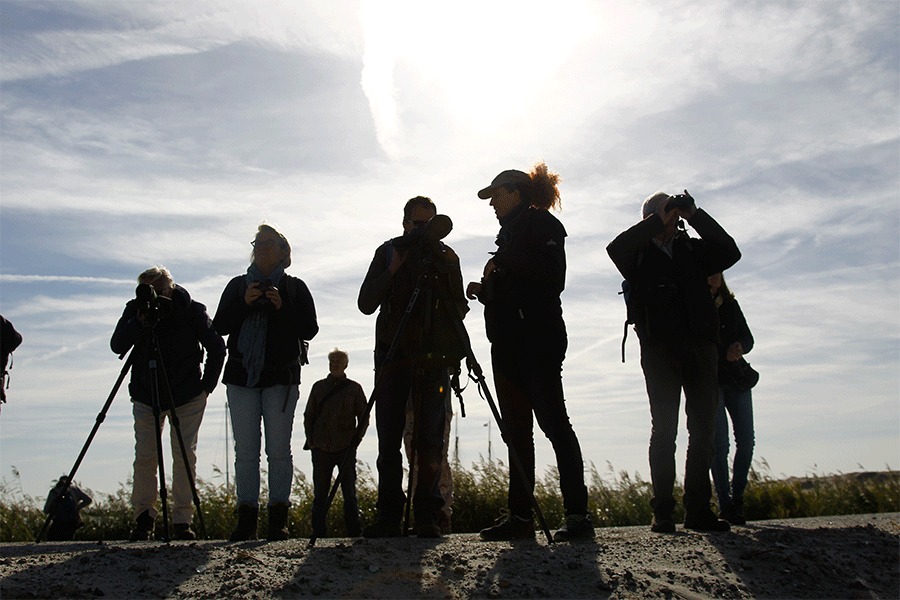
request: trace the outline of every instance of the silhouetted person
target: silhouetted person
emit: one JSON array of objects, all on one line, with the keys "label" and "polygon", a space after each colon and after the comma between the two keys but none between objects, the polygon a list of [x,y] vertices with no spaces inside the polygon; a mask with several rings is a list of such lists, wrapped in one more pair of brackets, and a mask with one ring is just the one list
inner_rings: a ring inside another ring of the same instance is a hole
[{"label": "silhouetted person", "polygon": [[548,209],[559,207],[558,174],[549,172],[545,163],[538,163],[529,174],[516,170],[503,171],[485,188],[478,192],[479,199],[489,199],[501,226],[496,242],[498,249],[485,266],[483,280],[467,285],[468,298],[478,298],[485,306],[486,331],[491,344],[492,364],[500,411],[509,437],[506,441],[518,456],[529,480],[524,483],[515,471],[510,473],[507,519],[480,532],[484,540],[506,540],[534,537],[532,502],[535,469],[533,423],[535,419],[551,443],[556,456],[566,520],[553,539],[559,541],[593,538],[595,534],[587,506],[588,499],[580,445],[567,414],[562,383],[562,367],[567,347],[567,335],[560,296],[565,286],[566,258],[564,247],[566,232],[562,224]]},{"label": "silhouetted person", "polygon": [[[368,424],[367,399],[360,384],[348,378],[345,373],[349,360],[347,353],[337,348],[328,354],[329,376],[313,384],[304,414],[304,423],[307,441],[304,448],[311,450],[313,470],[314,499],[312,510],[313,535],[317,538],[326,537],[326,503],[331,487],[331,478],[334,468],[346,463],[346,470],[341,476],[341,488],[343,496],[343,512],[348,535],[352,537],[359,537],[362,532],[356,490],[356,449],[364,434]],[[365,422],[358,438],[353,437],[364,418]]]},{"label": "silhouetted person", "polygon": [[[164,369],[158,369],[159,388],[160,428],[168,417],[173,465],[172,477],[173,527],[175,539],[190,540],[197,538],[190,527],[194,510],[193,497],[190,481],[195,477],[197,437],[209,395],[216,387],[225,360],[225,343],[214,328],[204,305],[192,299],[187,290],[174,282],[168,270],[163,267],[151,267],[138,276],[138,283],[152,286],[160,303],[171,301],[171,312],[160,310],[161,316],[154,328]],[[133,298],[126,305],[111,340],[111,349],[118,354],[125,354],[135,345],[129,390],[132,400],[135,436],[135,452],[133,484],[131,501],[136,523],[130,535],[130,541],[149,540],[152,534],[157,511],[154,507],[158,494],[157,430],[152,405],[149,362],[157,357],[149,354],[149,345],[141,342],[146,319],[151,317],[141,311],[141,302]],[[189,464],[185,465],[177,435],[170,416],[173,405],[180,425],[180,432]],[[206,364],[201,371],[206,349]]]},{"label": "silhouetted person", "polygon": [[222,380],[226,386],[235,444],[235,475],[238,523],[230,536],[230,542],[257,539],[260,486],[261,424],[265,430],[265,450],[268,467],[269,518],[267,540],[284,540],[290,536],[287,528],[293,472],[291,442],[295,410],[299,397],[301,365],[306,363],[306,341],[312,339],[319,330],[313,298],[302,279],[284,273],[291,264],[291,247],[285,235],[271,224],[264,223],[259,226],[253,244],[252,261],[245,274],[232,278],[223,292],[213,321],[218,332],[228,336],[228,357]]},{"label": "silhouetted person", "polygon": [[[67,541],[73,539],[75,531],[82,526],[83,521],[79,511],[92,503],[92,498],[73,484],[69,484],[62,498],[58,503],[54,512],[51,525],[48,531],[48,541]],[[44,513],[49,515],[50,508],[64,486],[68,477],[63,475],[49,494],[44,507]]]},{"label": "silhouetted person", "polygon": [[20,333],[13,327],[12,323],[0,315],[0,357],[2,376],[0,379],[0,405],[6,402],[6,393],[9,383],[9,375],[7,371],[7,367],[9,359],[13,351],[22,343],[23,339]]},{"label": "silhouetted person", "polygon": [[[651,529],[656,532],[674,532],[675,447],[681,394],[684,390],[689,435],[684,483],[685,528],[700,530],[728,530],[728,523],[717,519],[710,507],[711,493],[709,470],[714,453],[715,413],[718,400],[717,365],[719,324],[707,277],[730,267],[740,259],[740,253],[734,241],[714,219],[696,205],[688,194],[674,197],[659,191],[644,202],[641,221],[616,237],[606,249],[620,272],[630,284],[630,303],[641,348],[641,359],[650,405],[652,424],[649,455],[653,495],[651,501],[654,513]],[[701,239],[692,238],[678,226],[683,216],[697,232]]]},{"label": "silhouetted person", "polygon": [[[743,510],[743,498],[752,461],[755,439],[751,387],[756,384],[755,374],[742,357],[753,349],[754,339],[739,304],[727,285],[720,272],[709,278],[710,289],[717,307],[720,323],[719,360],[719,402],[716,415],[715,455],[711,470],[720,510],[720,517],[735,525],[745,525],[746,521]],[[731,478],[729,481],[728,455],[732,428],[735,441],[735,452]],[[747,374],[752,374],[750,381],[745,378]]]},{"label": "silhouetted person", "polygon": [[[375,404],[378,441],[378,519],[363,530],[364,537],[396,537],[402,535],[401,520],[406,498],[402,486],[403,475],[401,447],[406,418],[407,401],[411,394],[419,403],[416,418],[416,459],[418,474],[413,505],[418,537],[441,537],[437,512],[445,505],[439,489],[445,421],[444,391],[449,385],[448,369],[431,358],[441,356],[446,352],[435,335],[443,327],[453,331],[450,314],[461,319],[467,310],[458,258],[451,248],[439,242],[433,244],[421,239],[410,243],[388,240],[377,249],[359,292],[358,307],[367,316],[377,311],[375,360],[376,374]],[[420,196],[411,199],[405,204],[402,224],[405,237],[430,234],[429,223],[436,215],[436,207],[429,198]],[[418,297],[392,360],[386,363],[387,355],[418,283],[420,274],[431,267],[439,272],[431,284],[431,291]]]}]

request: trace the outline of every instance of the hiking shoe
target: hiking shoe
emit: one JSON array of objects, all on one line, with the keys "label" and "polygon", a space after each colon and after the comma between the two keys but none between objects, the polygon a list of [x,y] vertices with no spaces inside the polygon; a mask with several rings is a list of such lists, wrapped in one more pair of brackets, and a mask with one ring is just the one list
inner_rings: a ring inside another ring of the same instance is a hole
[{"label": "hiking shoe", "polygon": [[375,523],[364,528],[362,534],[366,538],[382,538],[401,537],[402,533],[401,524],[394,522],[389,522],[385,520],[378,519]]},{"label": "hiking shoe", "polygon": [[174,539],[179,540],[196,540],[196,534],[190,527],[190,523],[175,523],[173,526]]},{"label": "hiking shoe", "polygon": [[154,524],[155,519],[149,515],[149,510],[145,510],[136,517],[136,525],[130,534],[129,541],[145,541],[150,540],[153,532]]},{"label": "hiking shoe", "polygon": [[718,519],[709,507],[696,512],[692,512],[685,515],[684,528],[697,531],[718,532],[730,531],[730,526],[727,521]]},{"label": "hiking shoe", "polygon": [[267,536],[267,541],[279,541],[289,539],[290,535],[287,526],[289,508],[289,504],[282,502],[278,502],[268,507],[268,514],[269,518]]},{"label": "hiking shoe", "polygon": [[505,541],[510,540],[534,538],[535,534],[534,524],[532,519],[524,519],[515,515],[509,514],[501,522],[494,526],[484,529],[480,533],[481,539],[487,541]]},{"label": "hiking shoe", "polygon": [[725,520],[734,525],[746,525],[746,519],[739,508],[734,504],[728,504],[719,514],[719,518]]},{"label": "hiking shoe", "polygon": [[676,533],[676,525],[670,513],[665,515],[654,513],[651,525],[651,531],[658,533]]},{"label": "hiking shoe", "polygon": [[238,525],[228,538],[230,542],[254,540],[257,538],[257,525],[259,508],[248,503],[240,503],[237,508],[238,520]]},{"label": "hiking shoe", "polygon": [[561,528],[553,534],[553,541],[566,541],[594,539],[595,533],[590,516],[589,514],[579,515],[573,514],[566,516],[565,521]]},{"label": "hiking shoe", "polygon": [[442,534],[450,534],[452,531],[451,516],[443,511],[439,513],[438,525]]}]

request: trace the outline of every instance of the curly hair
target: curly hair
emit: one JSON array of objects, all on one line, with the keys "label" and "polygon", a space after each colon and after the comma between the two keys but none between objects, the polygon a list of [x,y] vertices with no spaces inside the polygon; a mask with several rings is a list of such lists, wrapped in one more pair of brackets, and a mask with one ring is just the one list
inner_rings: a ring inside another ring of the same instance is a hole
[{"label": "curly hair", "polygon": [[518,190],[522,200],[532,207],[544,210],[554,209],[559,210],[561,206],[561,200],[558,185],[561,179],[558,173],[551,172],[543,161],[539,161],[532,168],[529,174],[531,181],[527,183],[521,183],[506,185],[508,189]]}]

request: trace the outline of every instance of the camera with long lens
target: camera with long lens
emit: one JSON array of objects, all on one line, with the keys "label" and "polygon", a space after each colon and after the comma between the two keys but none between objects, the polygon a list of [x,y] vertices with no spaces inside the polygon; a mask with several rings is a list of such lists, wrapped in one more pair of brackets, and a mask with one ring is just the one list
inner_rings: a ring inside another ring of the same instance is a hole
[{"label": "camera with long lens", "polygon": [[171,299],[157,294],[154,288],[150,284],[142,283],[137,286],[135,292],[135,296],[137,301],[138,313],[142,318],[145,326],[154,326],[164,317],[173,313],[174,309]]},{"label": "camera with long lens", "polygon": [[401,236],[392,239],[391,244],[398,249],[404,249],[423,244],[432,244],[438,242],[449,234],[453,227],[451,219],[445,215],[436,215],[428,221],[418,225],[415,228]]},{"label": "camera with long lens", "polygon": [[691,195],[685,190],[685,194],[679,194],[671,196],[665,208],[666,212],[676,209],[687,211],[693,207],[695,202]]}]

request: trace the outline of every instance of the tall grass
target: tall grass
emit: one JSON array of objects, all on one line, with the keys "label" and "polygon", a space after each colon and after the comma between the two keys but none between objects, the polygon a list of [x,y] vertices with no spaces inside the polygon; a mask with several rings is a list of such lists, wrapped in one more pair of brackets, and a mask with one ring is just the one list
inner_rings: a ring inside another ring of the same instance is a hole
[{"label": "tall grass", "polygon": [[[900,511],[900,471],[889,470],[874,473],[815,475],[805,478],[774,479],[769,474],[769,466],[763,458],[751,472],[745,499],[745,513],[752,520]],[[467,469],[457,463],[454,468],[453,532],[474,532],[491,525],[506,507],[509,471],[502,461],[485,461],[483,457]],[[597,527],[648,525],[652,517],[650,506],[651,486],[636,473],[616,472],[609,463],[604,477],[591,462],[587,470],[589,509]],[[98,493],[82,488],[95,502],[81,511],[85,524],[75,534],[75,540],[126,540],[134,521],[129,501],[131,485],[127,482],[112,494]],[[11,480],[0,480],[0,542],[32,542],[47,517],[41,512],[45,498],[34,498],[23,493],[18,472],[13,468]],[[236,522],[234,489],[223,482],[219,471],[212,482],[198,478],[197,485],[207,536],[212,539],[227,539]],[[292,492],[292,506],[289,517],[289,531],[293,537],[309,537],[311,533],[312,484],[302,472],[296,470]],[[550,527],[562,521],[564,512],[556,468],[550,468],[536,481],[535,496]],[[371,469],[367,464],[359,462],[357,490],[363,524],[373,523],[376,517],[377,486]],[[329,535],[346,536],[340,491],[334,499],[327,521]],[[267,520],[265,487],[261,503],[260,528],[264,535]],[[195,514],[193,528],[199,532],[199,520]],[[681,488],[677,485],[676,498],[681,497]],[[684,515],[676,511],[676,521]]]}]

